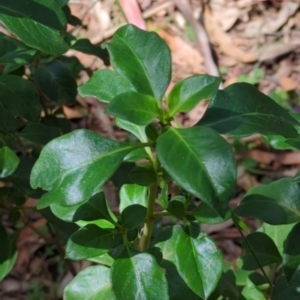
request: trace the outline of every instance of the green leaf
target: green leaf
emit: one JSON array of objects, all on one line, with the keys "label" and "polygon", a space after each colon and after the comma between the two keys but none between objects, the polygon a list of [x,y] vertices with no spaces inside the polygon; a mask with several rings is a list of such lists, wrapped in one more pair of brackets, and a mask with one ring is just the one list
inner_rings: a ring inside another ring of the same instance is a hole
[{"label": "green leaf", "polygon": [[0,134],[5,134],[12,133],[16,131],[16,121],[13,115],[6,110],[2,105],[0,102]]},{"label": "green leaf", "polygon": [[266,299],[263,293],[258,289],[257,288],[252,281],[248,278],[247,279],[246,286],[242,289],[241,294],[244,298],[244,299],[251,300],[266,300]]},{"label": "green leaf", "polygon": [[133,204],[131,205],[126,207],[122,210],[121,215],[121,223],[125,228],[130,229],[136,228],[138,226],[145,220],[147,212],[147,208],[139,204]]},{"label": "green leaf", "polygon": [[116,217],[113,214],[111,210],[103,192],[101,192],[92,196],[88,201],[83,204],[76,205],[72,206],[61,206],[53,203],[50,207],[53,213],[59,218],[67,222],[76,222],[80,220],[89,221],[104,219],[109,221],[113,223],[117,221]]},{"label": "green leaf", "polygon": [[148,125],[153,121],[160,115],[160,111],[157,104],[156,99],[151,96],[140,94],[136,92],[127,92],[116,96],[116,97],[111,100],[105,110],[106,113],[120,118],[131,122],[138,125]]},{"label": "green leaf", "polygon": [[300,268],[300,242],[299,238],[300,234],[300,223],[297,223],[293,228],[287,237],[287,238],[284,244],[283,265],[283,269],[288,281],[290,281],[293,277],[296,272],[299,272]]},{"label": "green leaf", "polygon": [[176,113],[183,112],[187,112],[194,108],[201,100],[207,99],[212,97],[217,91],[219,85],[221,81],[221,78],[208,75],[194,75],[176,83],[167,98],[167,102],[169,109],[169,115],[173,117]]},{"label": "green leaf", "polygon": [[[245,270],[255,270],[259,268],[259,266],[253,256],[252,252],[254,253],[261,266],[264,266],[275,263],[281,263],[282,259],[280,254],[276,246],[271,238],[267,235],[261,232],[254,232],[245,237],[247,242],[243,241],[242,248],[243,253],[240,259],[241,259],[240,267]],[[251,248],[251,251],[248,246],[248,244]]]},{"label": "green leaf", "polygon": [[231,197],[235,190],[236,173],[235,162],[230,145],[214,131],[205,127],[192,127],[194,128],[179,129],[171,128],[160,136],[157,141],[157,154],[162,166],[175,181],[180,186],[193,195],[199,198],[208,204],[218,213],[222,216],[227,212],[227,205]]},{"label": "green leaf", "polygon": [[147,188],[136,184],[125,184],[121,187],[120,192],[120,202],[119,209],[121,213],[127,207],[133,204],[138,204],[147,207]]},{"label": "green leaf", "polygon": [[84,53],[97,56],[103,60],[107,60],[109,55],[108,54],[107,50],[102,48],[101,45],[95,45],[91,43],[89,39],[78,39],[71,47],[71,48]]},{"label": "green leaf", "polygon": [[39,66],[39,68],[35,70],[34,75],[34,81],[48,98],[53,101],[62,104],[74,104],[77,94],[77,86],[76,81],[67,66],[63,62],[59,60],[55,60],[55,61]]},{"label": "green leaf", "polygon": [[4,178],[9,176],[15,171],[19,164],[20,160],[18,156],[8,147],[2,147],[4,148],[0,149],[0,178]]},{"label": "green leaf", "polygon": [[34,0],[27,0],[26,5],[20,5],[19,0],[9,0],[11,1],[1,0],[0,3],[0,22],[11,32],[27,45],[48,54],[55,55],[59,55],[67,51],[69,47],[65,42],[61,33],[61,31],[65,30],[67,24],[65,15],[59,4],[54,1]]},{"label": "green leaf", "polygon": [[8,234],[2,224],[0,224],[0,239],[1,243],[0,260],[0,283],[4,277],[10,272],[14,265],[17,257],[17,252],[16,248],[15,243],[12,239]]},{"label": "green leaf", "polygon": [[83,97],[87,97],[89,96],[97,98],[101,102],[107,103],[117,96],[117,95],[135,90],[134,88],[128,80],[117,73],[113,71],[109,70],[97,70],[92,76],[89,81],[85,84],[80,86],[78,89],[79,94]]},{"label": "green leaf", "polygon": [[70,206],[86,202],[90,198],[99,191],[100,187],[107,181],[122,162],[125,155],[140,145],[127,145],[102,137],[95,133],[87,130],[81,130],[77,130],[53,140],[44,147],[31,173],[31,185],[35,188],[40,187],[49,192],[42,197],[39,204],[40,208],[45,207],[51,204],[57,204],[65,206]]},{"label": "green leaf", "polygon": [[156,173],[153,169],[152,165],[146,164],[142,164],[135,167],[131,170],[129,175],[132,181],[137,184],[143,186],[150,186],[156,182],[157,181],[157,177]]},{"label": "green leaf", "polygon": [[146,127],[144,126],[139,126],[133,123],[122,119],[116,118],[116,125],[121,128],[127,131],[128,131],[134,135],[142,142],[146,142],[148,141],[147,138],[146,131],[145,133]]},{"label": "green leaf", "polygon": [[72,126],[71,122],[67,119],[53,116],[54,115],[48,115],[41,119],[41,124],[45,125],[48,127],[55,127],[57,128],[64,134],[68,133],[72,131]]},{"label": "green leaf", "polygon": [[8,202],[19,206],[23,205],[26,201],[26,198],[24,194],[14,187],[6,187],[8,186],[0,188],[0,198],[3,199]]},{"label": "green leaf", "polygon": [[21,130],[18,134],[20,136],[34,143],[41,144],[39,145],[44,145],[46,144],[55,138],[59,137],[61,134],[60,130],[56,127],[52,127],[46,126],[41,123],[28,123],[25,128]]},{"label": "green leaf", "polygon": [[115,299],[112,289],[111,281],[110,276],[110,268],[103,266],[91,266],[80,272],[65,288],[64,291],[64,300],[98,300],[102,299],[113,300]]},{"label": "green leaf", "polygon": [[207,110],[203,117],[198,124],[203,126],[207,126],[221,133],[226,133],[230,135],[239,137],[259,133],[265,135],[281,135],[288,138],[298,137],[298,134],[294,126],[300,124],[293,117],[274,101],[259,91],[253,86],[247,83],[235,83],[222,90],[218,91],[211,101]]},{"label": "green leaf", "polygon": [[114,263],[111,269],[111,275],[113,291],[117,300],[149,300],[160,299],[164,300],[169,299],[166,279],[163,272],[152,255],[145,253],[139,253],[131,257],[123,255],[121,255]]},{"label": "green leaf", "polygon": [[[167,273],[166,275],[171,286],[176,285],[171,281],[175,280],[179,283],[179,287],[176,287],[177,292],[180,293],[182,288],[187,293],[191,294],[195,293],[200,297],[206,299],[212,293],[216,286],[222,273],[222,255],[212,240],[203,233],[200,233],[198,229],[191,228],[189,233],[184,230],[181,226],[176,225],[163,231],[155,238],[155,245],[162,249],[164,260],[171,263],[170,270],[167,267]],[[178,273],[186,285],[180,283],[180,278],[172,274],[174,272],[174,265],[175,265]],[[168,279],[168,273],[171,272],[171,277]],[[170,295],[173,294],[171,288]],[[193,293],[189,292],[189,288]],[[180,299],[187,299],[186,297]]]},{"label": "green leaf", "polygon": [[94,257],[99,256],[107,252],[113,247],[114,239],[114,234],[112,231],[103,229],[95,225],[91,224],[80,229],[76,232],[72,234],[67,243],[66,248],[66,258],[74,260],[82,260]]},{"label": "green leaf", "polygon": [[256,218],[270,224],[275,225],[294,223],[300,221],[300,186],[290,178],[284,178],[263,186],[253,187],[245,196],[238,207],[234,210],[236,214],[242,217],[247,217]]},{"label": "green leaf", "polygon": [[10,113],[16,116],[22,117],[30,121],[38,121],[40,117],[41,109],[38,92],[34,85],[29,81],[15,75],[2,75],[0,78],[0,91],[1,103],[4,108]]},{"label": "green leaf", "polygon": [[170,202],[168,204],[167,211],[178,218],[181,218],[185,216],[186,212],[186,199],[184,196],[180,196],[180,195],[172,198]]},{"label": "green leaf", "polygon": [[165,210],[168,206],[168,186],[166,182],[165,181],[161,181],[159,184],[161,191],[159,195],[158,196],[157,201]]},{"label": "green leaf", "polygon": [[138,93],[152,96],[158,100],[161,100],[169,84],[171,77],[171,58],[170,51],[165,41],[160,38],[157,33],[144,31],[139,29],[133,25],[125,25],[116,31],[111,42],[105,45],[109,52],[112,65],[116,71],[118,73],[128,79],[133,85]]}]

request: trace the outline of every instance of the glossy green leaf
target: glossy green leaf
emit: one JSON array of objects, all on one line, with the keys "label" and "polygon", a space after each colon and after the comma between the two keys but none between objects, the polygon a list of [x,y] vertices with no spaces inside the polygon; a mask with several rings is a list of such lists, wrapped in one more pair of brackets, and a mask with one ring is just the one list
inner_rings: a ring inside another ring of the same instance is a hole
[{"label": "glossy green leaf", "polygon": [[131,133],[137,137],[141,142],[147,142],[147,138],[146,131],[145,133],[146,127],[144,126],[139,126],[131,122],[124,120],[125,119],[116,118],[116,125],[121,128]]},{"label": "glossy green leaf", "polygon": [[39,204],[40,208],[53,204],[68,206],[84,203],[96,193],[99,192],[100,187],[109,179],[121,163],[125,155],[139,145],[127,145],[102,137],[95,133],[87,130],[77,130],[53,140],[44,147],[31,173],[31,183],[34,188],[40,187],[50,192],[44,195]]},{"label": "glossy green leaf", "polygon": [[28,123],[25,128],[24,128],[17,134],[20,136],[34,143],[41,144],[39,145],[44,145],[46,144],[55,138],[59,137],[61,135],[61,131],[56,127],[52,127],[46,126],[41,123]]},{"label": "glossy green leaf", "polygon": [[234,210],[236,214],[242,217],[247,217],[256,218],[270,224],[275,225],[294,223],[300,221],[300,186],[290,178],[284,178],[267,185],[252,188],[245,196],[238,207]]},{"label": "glossy green leaf", "polygon": [[2,147],[4,148],[0,149],[0,178],[8,177],[10,175],[16,170],[20,161],[19,157],[8,147]]},{"label": "glossy green leaf", "polygon": [[92,224],[83,227],[73,234],[72,234],[67,243],[66,250],[66,257],[73,260],[82,260],[94,257],[99,256],[107,252],[113,247],[114,239],[114,233],[110,230],[106,230]]},{"label": "glossy green leaf", "polygon": [[[271,238],[267,235],[261,232],[255,232],[250,234],[245,238],[247,242],[243,242],[242,247],[243,255],[242,253],[240,267],[245,270],[255,270],[259,268],[259,266],[253,256],[253,252],[254,253],[261,266],[264,266],[275,263],[281,263],[282,259],[280,254],[276,246]],[[249,249],[248,244],[250,247]]]},{"label": "glossy green leaf", "polygon": [[[15,75],[2,75],[0,78],[0,91],[1,103],[4,108],[10,113],[16,116],[22,117],[30,121],[38,121],[40,117],[41,109],[38,92],[34,85],[29,81]],[[1,11],[1,4],[0,9]]]},{"label": "glossy green leaf", "polygon": [[[129,162],[135,162],[140,160],[149,159],[149,157],[146,151],[145,152],[145,148],[140,148],[135,150],[134,150],[129,153],[124,157],[124,161]],[[136,166],[134,163],[134,166],[130,171]],[[131,179],[130,182],[132,182]],[[128,174],[129,176],[129,171]]]},{"label": "glossy green leaf", "polygon": [[242,289],[241,294],[245,299],[250,300],[266,300],[266,299],[263,293],[258,289],[257,288],[252,281],[248,278],[247,281],[246,286]]},{"label": "glossy green leaf", "polygon": [[283,265],[283,269],[288,281],[290,281],[296,272],[299,272],[300,268],[300,223],[297,223],[290,232],[284,244]]},{"label": "glossy green leaf", "polygon": [[178,218],[181,218],[185,216],[186,212],[186,198],[183,196],[174,196],[168,204],[167,211]]},{"label": "glossy green leaf", "polygon": [[135,167],[131,170],[129,175],[132,181],[137,184],[143,186],[149,186],[155,183],[156,183],[157,179],[156,172],[154,171],[152,166],[148,164],[142,164]]},{"label": "glossy green leaf", "polygon": [[128,79],[139,93],[152,96],[158,100],[161,100],[169,84],[171,77],[171,58],[170,51],[165,41],[160,38],[157,33],[144,31],[132,25],[125,25],[116,31],[111,42],[106,45],[110,55],[112,65],[116,71],[118,73]]},{"label": "glossy green leaf", "polygon": [[113,291],[117,300],[152,300],[157,299],[168,300],[168,291],[166,279],[162,270],[152,255],[145,253],[137,253],[131,257],[123,255],[118,258],[114,263],[111,269],[111,275]]},{"label": "glossy green leaf", "polygon": [[180,186],[193,195],[199,198],[208,204],[218,213],[223,217],[226,212],[228,203],[235,190],[236,173],[234,157],[230,145],[221,137],[215,131],[205,127],[192,127],[194,128],[179,129],[171,128],[157,139],[157,153],[162,166],[175,181]]},{"label": "glossy green leaf", "polygon": [[117,73],[113,71],[109,70],[97,70],[92,76],[89,81],[85,84],[80,86],[78,89],[79,94],[83,97],[87,97],[89,96],[97,98],[101,102],[107,103],[117,96],[117,95],[135,90],[131,83],[125,78],[121,76]]},{"label": "glossy green leaf", "polygon": [[291,231],[295,224],[279,225],[270,225],[266,223],[265,223],[257,230],[266,234],[272,239],[276,246],[280,254],[283,255],[284,247],[284,243],[290,231]]},{"label": "glossy green leaf", "polygon": [[6,110],[2,105],[0,102],[0,134],[5,134],[12,133],[16,131],[16,121],[13,115]]},{"label": "glossy green leaf", "polygon": [[294,126],[300,124],[293,117],[274,101],[262,93],[249,83],[235,83],[222,90],[218,91],[211,101],[205,114],[198,124],[203,126],[207,126],[221,133],[226,133],[230,135],[239,137],[259,133],[265,135],[281,135],[288,138],[297,137],[298,133]]},{"label": "glossy green leaf", "polygon": [[105,110],[106,113],[120,118],[131,122],[138,125],[148,125],[161,114],[157,104],[156,99],[151,96],[140,94],[136,92],[127,92],[116,96],[116,97],[111,100]]},{"label": "glossy green leaf", "polygon": [[119,209],[121,213],[126,207],[127,207],[133,204],[138,204],[147,207],[147,188],[136,184],[126,184],[121,187],[120,192],[120,202]]},{"label": "glossy green leaf", "polygon": [[13,267],[17,257],[17,252],[16,248],[15,243],[12,239],[8,234],[2,224],[0,224],[0,239],[1,243],[0,260],[0,283],[4,277],[10,272]]},{"label": "glossy green leaf", "polygon": [[102,48],[101,45],[95,45],[91,43],[89,39],[78,39],[72,46],[71,48],[84,53],[97,56],[103,60],[107,60],[108,56],[108,54],[107,50]]},{"label": "glossy green leaf", "polygon": [[187,112],[194,108],[201,100],[207,99],[212,97],[217,91],[219,85],[221,81],[221,78],[208,75],[194,75],[176,83],[167,98],[167,102],[169,109],[169,115],[173,117],[176,113],[183,112]]},{"label": "glossy green leaf", "polygon": [[[176,225],[163,231],[155,238],[155,245],[162,249],[163,254],[163,258],[171,264],[170,269],[171,277],[168,277],[169,270],[167,267],[167,278],[172,280],[169,284],[171,288],[170,295],[173,294],[172,288],[175,280],[179,286],[175,289],[178,293],[182,292],[181,289],[187,293],[193,295],[194,293],[205,299],[212,293],[216,286],[222,273],[222,255],[212,240],[203,233],[201,233],[196,229],[190,228],[191,232],[186,232],[180,225]],[[179,276],[173,275],[174,268],[176,268]],[[180,283],[180,277],[186,285]]]},{"label": "glossy green leaf", "polygon": [[11,1],[0,0],[0,22],[11,32],[27,45],[48,54],[55,55],[59,55],[67,51],[69,47],[65,42],[61,33],[66,27],[66,19],[63,11],[56,1],[32,0],[27,0],[26,5],[20,5],[19,0],[9,0]]},{"label": "glossy green leaf", "polygon": [[136,228],[138,226],[145,220],[147,212],[147,208],[139,204],[133,204],[131,205],[126,207],[122,210],[121,215],[121,223],[125,228],[130,229]]},{"label": "glossy green leaf", "polygon": [[[273,149],[282,150],[291,150],[295,149],[295,147],[290,145],[285,137],[278,135],[267,135],[269,136],[264,136],[264,140],[269,144],[271,145]],[[296,139],[287,139],[290,141],[299,143],[299,138],[294,138]]]},{"label": "glossy green leaf", "polygon": [[115,298],[112,290],[112,286],[110,276],[110,268],[103,266],[90,266],[82,271],[65,287],[64,292],[64,299],[67,300],[102,300],[100,299],[114,300]]},{"label": "glossy green leaf", "polygon": [[54,61],[40,66],[34,73],[34,81],[48,98],[53,101],[62,104],[71,104],[75,103],[77,92],[77,85],[75,79],[68,68],[63,62],[59,60]]}]

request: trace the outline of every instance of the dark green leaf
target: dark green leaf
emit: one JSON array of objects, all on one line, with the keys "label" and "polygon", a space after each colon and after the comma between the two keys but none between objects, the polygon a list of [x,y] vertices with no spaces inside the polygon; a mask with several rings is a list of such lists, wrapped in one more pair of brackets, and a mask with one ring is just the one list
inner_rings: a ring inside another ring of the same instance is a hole
[{"label": "dark green leaf", "polygon": [[115,97],[120,94],[127,92],[134,91],[134,88],[128,80],[117,73],[113,71],[109,70],[99,70],[94,73],[89,81],[85,84],[79,87],[78,90],[79,94],[83,97],[91,96],[97,98],[99,101],[107,103]]},{"label": "dark green leaf", "polygon": [[288,281],[290,281],[293,277],[296,272],[299,272],[300,268],[300,238],[299,240],[300,234],[300,223],[297,223],[293,228],[289,234],[284,244],[283,265],[283,269]]},{"label": "dark green leaf", "polygon": [[0,283],[4,277],[10,272],[13,267],[17,257],[17,252],[16,248],[15,243],[12,239],[8,234],[2,224],[0,224],[0,239],[1,243],[0,260]]},{"label": "dark green leaf", "polygon": [[137,204],[132,204],[132,205],[125,207],[121,213],[121,220],[122,226],[123,226],[128,229],[132,229],[137,227],[139,225],[145,220],[147,212],[147,208],[141,205]]},{"label": "dark green leaf", "polygon": [[116,71],[116,72],[125,77],[133,84],[137,92],[143,94],[152,96],[158,100],[161,100],[169,84],[171,76],[171,58],[170,51],[165,41],[160,38],[157,33],[144,31],[139,29],[133,25],[125,25],[116,31],[112,40],[109,44],[106,45],[110,55],[112,65]]},{"label": "dark green leaf", "polygon": [[[119,166],[113,175],[110,179],[113,182],[114,186],[119,187],[123,186],[125,184],[132,184],[132,182],[129,176],[130,171],[135,167],[135,164],[133,163],[124,162]],[[124,158],[124,161],[127,156],[127,154]],[[135,150],[131,151],[134,152],[135,152]]]},{"label": "dark green leaf", "polygon": [[13,133],[15,130],[16,132],[16,121],[13,115],[6,110],[2,105],[0,102],[0,133],[6,134],[9,133]]},{"label": "dark green leaf", "polygon": [[89,39],[78,39],[72,46],[71,48],[82,52],[87,54],[94,55],[100,58],[104,61],[108,62],[108,58],[109,56],[107,50],[102,48],[101,45],[95,45],[91,43]]},{"label": "dark green leaf", "polygon": [[131,180],[135,183],[142,186],[149,186],[155,183],[157,180],[156,172],[154,171],[152,166],[148,164],[142,164],[135,167],[131,170],[129,175],[130,175]]},{"label": "dark green leaf", "polygon": [[[4,108],[10,113],[16,116],[23,117],[30,121],[38,121],[40,117],[41,109],[38,92],[34,85],[29,81],[22,78],[18,76],[12,75],[2,75],[0,78],[0,91],[1,103]],[[1,4],[0,6],[0,12],[1,10]]]},{"label": "dark green leaf", "polygon": [[65,56],[61,56],[60,58],[59,56],[59,60],[61,60],[69,70],[74,78],[78,77],[79,73],[84,69],[84,67],[81,63],[77,57],[73,56],[69,57]]},{"label": "dark green leaf", "polygon": [[221,133],[226,133],[233,136],[244,136],[256,133],[267,135],[281,135],[288,138],[296,137],[298,134],[294,126],[299,124],[293,117],[274,101],[259,91],[253,86],[247,83],[236,83],[231,85],[223,90],[218,91],[211,101],[207,110],[203,117],[198,124],[203,126],[207,126]]},{"label": "dark green leaf", "polygon": [[42,151],[39,158],[34,167],[31,174],[31,183],[34,188],[40,187],[49,192],[43,196],[39,204],[40,208],[53,204],[57,204],[65,206],[70,206],[86,202],[90,198],[99,191],[100,187],[108,180],[121,163],[125,155],[139,145],[130,146],[102,137],[95,133],[87,130],[77,130],[56,139],[47,144]]},{"label": "dark green leaf", "polygon": [[160,299],[165,300],[169,299],[166,279],[163,272],[152,255],[145,253],[139,253],[131,257],[127,257],[124,255],[118,258],[114,263],[111,269],[111,275],[113,291],[117,300],[149,300]]},{"label": "dark green leaf", "polygon": [[276,225],[294,223],[300,220],[300,186],[290,178],[284,178],[263,186],[253,187],[245,196],[238,207],[235,209],[235,213],[239,216],[257,218],[269,224]]},{"label": "dark green leaf", "polygon": [[65,30],[66,26],[66,19],[63,11],[58,3],[54,1],[34,0],[29,0],[22,6],[18,0],[9,0],[11,1],[0,0],[0,20],[3,25],[27,45],[49,54],[56,55],[62,54],[68,50],[68,46],[64,41],[61,31]]},{"label": "dark green leaf", "polygon": [[221,78],[208,75],[194,75],[178,82],[177,82],[171,91],[167,98],[167,102],[169,109],[169,115],[173,117],[176,113],[183,112],[187,112],[194,108],[201,100],[207,99],[212,97],[217,91],[219,85],[221,81]]},{"label": "dark green leaf", "polygon": [[147,188],[139,185],[133,184],[125,184],[121,187],[120,192],[120,202],[119,209],[121,213],[126,207],[127,207],[133,204],[138,204],[147,207]]},{"label": "dark green leaf", "polygon": [[64,293],[64,299],[67,300],[101,300],[99,299],[114,300],[115,298],[112,289],[111,281],[110,276],[110,268],[103,266],[91,266],[80,272],[65,288]]},{"label": "dark green leaf", "polygon": [[[242,249],[243,253],[241,257],[241,268],[245,270],[255,270],[259,268],[259,266],[253,256],[253,252],[254,253],[261,266],[264,266],[275,263],[281,263],[282,259],[280,254],[276,246],[271,238],[267,235],[261,232],[255,232],[250,234],[245,238],[247,242],[243,242]],[[250,247],[249,249],[248,244]]]},{"label": "dark green leaf", "polygon": [[37,144],[44,145],[51,141],[51,140],[60,136],[61,134],[60,130],[56,127],[52,127],[46,126],[41,123],[28,123],[25,128],[20,131],[19,136],[25,138],[30,141]]},{"label": "dark green leaf", "polygon": [[8,202],[17,205],[22,205],[25,203],[26,199],[25,195],[19,191],[19,190],[14,187],[6,187],[8,186],[0,188],[0,198],[3,199]]},{"label": "dark green leaf", "polygon": [[156,99],[151,96],[140,94],[136,92],[127,92],[117,96],[111,100],[105,110],[106,113],[120,118],[131,122],[138,125],[147,125],[149,124],[160,115],[160,111]]},{"label": "dark green leaf", "polygon": [[168,204],[167,211],[178,218],[181,218],[185,216],[186,212],[185,210],[186,206],[186,198],[183,196],[174,196]]},{"label": "dark green leaf", "polygon": [[[155,245],[162,249],[164,259],[172,264],[170,267],[172,276],[170,279],[180,283],[180,277],[182,278],[187,287],[181,283],[176,289],[180,293],[182,289],[188,293],[189,289],[193,291],[193,293],[189,292],[190,295],[194,293],[202,298],[207,299],[210,294],[212,293],[216,286],[222,273],[222,255],[212,240],[203,233],[201,233],[196,229],[190,228],[190,232],[188,234],[180,225],[176,225],[163,231],[155,238]],[[179,277],[172,274],[175,266],[179,275]],[[168,274],[169,270],[167,267],[167,277],[169,282]],[[170,294],[173,294],[171,289]]]},{"label": "dark green leaf", "polygon": [[192,127],[194,128],[179,129],[171,128],[157,139],[157,153],[162,166],[175,181],[180,186],[193,195],[199,198],[208,204],[218,213],[222,216],[228,211],[227,205],[235,189],[236,173],[235,162],[230,145],[214,131],[205,127]]},{"label": "dark green leaf", "polygon": [[20,161],[19,157],[8,147],[2,147],[4,148],[0,149],[0,178],[2,178],[10,176],[16,169],[17,168]]},{"label": "dark green leaf", "polygon": [[112,231],[103,229],[95,225],[91,224],[80,229],[76,232],[72,234],[67,243],[66,250],[66,257],[73,260],[82,260],[94,257],[99,256],[107,252],[113,247],[114,239],[114,234]]},{"label": "dark green leaf", "polygon": [[46,95],[50,99],[55,102],[62,104],[71,104],[75,103],[77,92],[77,85],[75,80],[67,66],[60,60],[56,60],[50,63],[42,65],[34,72],[34,80],[39,87]]},{"label": "dark green leaf", "polygon": [[63,118],[59,118],[52,115],[48,115],[41,119],[41,124],[43,124],[47,126],[48,127],[55,127],[59,129],[59,131],[63,133],[64,134],[68,133],[72,131],[72,127],[71,122],[67,119]]}]

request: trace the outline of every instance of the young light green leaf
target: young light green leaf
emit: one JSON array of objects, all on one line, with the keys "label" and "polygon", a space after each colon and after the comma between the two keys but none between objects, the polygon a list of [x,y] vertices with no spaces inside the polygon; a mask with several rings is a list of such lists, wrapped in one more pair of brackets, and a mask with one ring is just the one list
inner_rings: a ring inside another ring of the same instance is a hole
[{"label": "young light green leaf", "polygon": [[247,279],[246,286],[242,289],[241,294],[244,298],[244,299],[251,300],[264,300],[266,299],[264,295],[255,285],[248,277]]},{"label": "young light green leaf", "polygon": [[219,85],[221,81],[221,78],[208,75],[194,75],[176,83],[167,98],[167,102],[169,109],[169,115],[173,117],[176,113],[183,112],[187,112],[194,108],[201,100],[207,99],[212,97],[217,91]]},{"label": "young light green leaf", "polygon": [[171,76],[171,58],[170,51],[166,43],[155,32],[147,32],[139,29],[133,25],[125,25],[116,31],[111,42],[106,45],[110,55],[112,65],[116,71],[118,73],[128,79],[139,93],[152,96],[158,100],[161,100],[169,84]]},{"label": "young light green leaf", "polygon": [[76,232],[72,234],[67,243],[66,248],[66,258],[74,260],[82,260],[94,257],[99,256],[107,252],[113,247],[114,239],[114,235],[113,231],[103,229],[93,224],[91,224],[81,228]]},{"label": "young light green leaf", "polygon": [[162,166],[175,181],[180,186],[193,195],[201,199],[209,205],[223,217],[228,209],[227,205],[231,197],[235,190],[236,173],[235,162],[231,148],[229,144],[213,130],[205,127],[192,127],[194,128],[179,129],[171,128],[160,136],[157,141],[157,153]]},{"label": "young light green leaf", "polygon": [[168,294],[168,286],[163,271],[158,264],[152,255],[145,253],[139,253],[132,256],[132,257],[123,255],[117,259],[112,266],[111,273],[112,285],[116,300],[138,300],[169,299]]},{"label": "young light green leaf", "polygon": [[125,119],[116,118],[116,125],[121,128],[127,131],[128,131],[134,135],[142,142],[147,142],[147,138],[146,131],[145,133],[146,127],[144,126],[139,126],[131,122],[124,120]]},{"label": "young light green leaf", "polygon": [[125,228],[130,229],[136,228],[139,225],[145,220],[147,212],[147,208],[141,205],[137,204],[132,204],[132,205],[125,207],[123,211],[121,213],[121,223]]},{"label": "young light green leaf", "polygon": [[119,209],[121,213],[127,207],[133,204],[138,204],[147,207],[147,188],[136,184],[125,184],[121,187],[120,192],[120,202]]},{"label": "young light green leaf", "polygon": [[[280,254],[276,246],[271,238],[267,235],[261,232],[255,232],[246,236],[247,243],[243,241],[242,248],[243,253],[240,259],[240,267],[245,270],[255,270],[259,268],[259,266],[253,256],[253,252],[254,253],[261,266],[264,266],[275,263],[281,263],[282,259]],[[251,251],[248,246],[248,244],[251,248]]]},{"label": "young light green leaf", "polygon": [[7,177],[13,173],[17,168],[19,164],[20,160],[18,156],[8,147],[7,148],[6,146],[1,149],[0,150],[0,178],[4,178]]},{"label": "young light green leaf", "polygon": [[236,214],[242,217],[247,217],[256,218],[270,224],[275,225],[294,223],[300,221],[300,186],[290,178],[284,178],[267,185],[252,188],[245,196],[238,207],[234,210]]},{"label": "young light green leaf", "polygon": [[44,145],[46,144],[55,138],[59,137],[61,135],[61,131],[56,127],[54,127],[46,126],[41,123],[29,123],[17,134],[20,136],[34,143],[41,144],[39,145]]},{"label": "young light green leaf", "polygon": [[40,187],[50,192],[44,195],[40,201],[39,206],[41,208],[55,203],[64,206],[69,206],[83,203],[90,199],[111,176],[121,163],[125,155],[132,150],[141,145],[127,145],[102,137],[95,133],[87,130],[77,130],[53,140],[45,146],[41,153],[39,158],[34,167],[31,174],[31,185],[35,188]]},{"label": "young light green leaf", "polygon": [[[222,255],[212,240],[203,233],[193,229],[188,234],[179,224],[172,227],[161,232],[155,239],[155,245],[162,249],[163,254],[163,258],[173,264],[173,269],[176,268],[180,276],[189,289],[181,284],[182,288],[186,290],[191,290],[200,297],[206,299],[208,298],[215,288],[222,273]],[[169,270],[167,268],[167,279]]]},{"label": "young light green leaf", "polygon": [[91,266],[87,268],[82,271],[65,287],[64,292],[64,300],[98,300],[102,299],[113,300],[116,299],[112,290],[112,286],[110,276],[110,268],[100,265],[102,266]]},{"label": "young light green leaf", "polygon": [[149,124],[160,115],[160,111],[156,99],[151,96],[145,95],[135,92],[127,92],[116,96],[116,97],[111,100],[105,110],[106,113],[120,118],[131,122],[138,125],[147,125]]},{"label": "young light green leaf", "polygon": [[53,101],[62,104],[71,104],[75,103],[77,92],[77,86],[76,81],[68,68],[63,62],[59,60],[55,60],[55,61],[39,66],[39,68],[35,70],[34,75],[34,81],[45,94]]},{"label": "young light green leaf", "polygon": [[83,97],[91,96],[96,98],[102,102],[107,103],[117,96],[117,95],[135,90],[131,83],[125,78],[120,75],[114,71],[108,70],[97,70],[92,76],[89,81],[85,84],[80,86],[78,89],[79,94]]},{"label": "young light green leaf", "polygon": [[286,240],[284,244],[283,265],[283,269],[288,281],[290,281],[293,277],[296,272],[299,272],[300,268],[300,242],[299,238],[300,234],[300,223],[297,223],[293,228],[288,235]]},{"label": "young light green leaf", "polygon": [[0,91],[1,103],[4,108],[10,113],[16,116],[23,117],[28,120],[34,122],[39,120],[41,111],[41,105],[40,105],[38,92],[35,86],[31,82],[20,77],[15,75],[1,75],[0,80]]},{"label": "young light green leaf", "polygon": [[4,24],[5,27],[27,45],[48,54],[55,55],[59,55],[67,51],[69,47],[64,40],[61,31],[65,30],[67,24],[65,15],[59,4],[55,1],[33,0],[27,0],[26,6],[20,4],[19,0],[9,0],[11,1],[0,0],[0,22]]},{"label": "young light green leaf", "polygon": [[207,126],[221,133],[226,133],[230,135],[239,137],[258,133],[266,135],[281,135],[288,138],[298,137],[298,133],[294,126],[299,125],[298,121],[296,120],[278,104],[251,85],[247,83],[235,83],[222,90],[218,91],[211,101],[207,110],[203,117],[198,124],[203,126]]}]

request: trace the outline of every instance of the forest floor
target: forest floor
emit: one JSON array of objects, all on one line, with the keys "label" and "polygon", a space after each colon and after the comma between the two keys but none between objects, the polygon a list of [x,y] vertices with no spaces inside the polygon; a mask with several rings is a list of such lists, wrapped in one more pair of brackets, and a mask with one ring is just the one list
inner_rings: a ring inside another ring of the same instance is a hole
[{"label": "forest floor", "polygon": [[[228,0],[187,1],[167,0],[123,0],[121,2],[130,22],[142,28],[155,31],[166,41],[171,50],[173,63],[172,68],[172,85],[179,80],[197,73],[219,74],[223,79],[223,88],[235,82],[250,82],[292,113],[300,113],[300,1]],[[34,300],[47,299],[52,300],[61,299],[64,286],[72,279],[72,275],[54,246],[47,243],[30,228],[26,227],[21,233],[18,242],[19,253],[17,262],[13,270],[0,286],[3,294],[3,300]],[[231,202],[231,206],[236,206],[246,192],[254,186],[270,182],[278,178],[295,176],[300,166],[300,152],[291,150],[280,151],[281,141],[277,139],[267,141],[263,136],[255,135],[249,137],[232,141],[235,148],[238,171],[237,191]],[[70,0],[69,4],[73,14],[83,21],[84,27],[70,27],[69,29],[76,37],[89,38],[95,45],[110,40],[117,28],[124,24],[124,19],[114,0]],[[107,136],[119,139],[125,138],[124,133],[116,128],[112,120],[103,113],[104,105],[92,99],[83,99],[78,96],[77,104],[71,107],[65,106],[64,111],[67,117],[72,120],[74,128],[88,128]],[[202,229],[212,236],[222,250],[224,258],[234,264],[241,251],[241,237],[231,221],[216,225],[202,225]],[[196,123],[204,113],[207,103],[203,100],[197,107],[187,114],[180,116],[181,123],[185,126],[190,126]],[[67,55],[76,55],[84,66],[93,70],[105,67],[99,58],[72,51]],[[33,212],[29,217],[33,222],[34,227],[47,231],[46,221]],[[117,210],[118,200],[114,189],[108,185],[107,192],[112,205]],[[84,84],[88,79],[88,74],[82,72],[77,84]],[[73,264],[78,271],[91,264],[89,262]],[[261,225],[257,222],[248,220],[247,225],[254,230]]]}]

